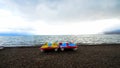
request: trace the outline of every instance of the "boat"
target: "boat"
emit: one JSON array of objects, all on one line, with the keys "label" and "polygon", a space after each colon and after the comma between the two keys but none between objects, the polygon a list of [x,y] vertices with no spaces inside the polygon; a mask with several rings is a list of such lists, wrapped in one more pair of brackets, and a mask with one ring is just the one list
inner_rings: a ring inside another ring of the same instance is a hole
[{"label": "boat", "polygon": [[65,42],[63,43],[59,43],[59,44],[61,51],[64,51],[64,49],[73,49],[75,52],[78,48],[78,47],[75,43],[69,42]]},{"label": "boat", "polygon": [[40,51],[43,52],[49,50],[59,51],[58,50],[59,46],[56,42],[52,43],[45,42],[47,43],[43,44],[40,48]]}]

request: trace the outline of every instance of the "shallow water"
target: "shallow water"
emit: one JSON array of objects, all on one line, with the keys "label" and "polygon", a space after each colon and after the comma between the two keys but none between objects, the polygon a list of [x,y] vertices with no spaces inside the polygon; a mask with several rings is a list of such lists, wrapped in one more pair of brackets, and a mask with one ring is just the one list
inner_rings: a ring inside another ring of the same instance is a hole
[{"label": "shallow water", "polygon": [[69,41],[77,43],[86,44],[100,44],[104,43],[108,44],[115,43],[120,43],[120,35],[115,34],[109,35],[97,35],[93,34],[95,35],[38,35],[24,36],[0,36],[0,43],[1,41],[0,46],[10,47],[15,46],[30,46],[35,45],[42,44],[46,42],[69,42]]}]

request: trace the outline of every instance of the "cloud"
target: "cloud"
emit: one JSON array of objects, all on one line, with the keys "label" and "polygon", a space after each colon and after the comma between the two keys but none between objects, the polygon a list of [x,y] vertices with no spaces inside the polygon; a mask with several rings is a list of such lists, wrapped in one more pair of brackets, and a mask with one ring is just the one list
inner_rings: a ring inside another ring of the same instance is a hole
[{"label": "cloud", "polygon": [[[6,32],[11,33],[11,32],[15,33],[19,33],[36,34],[46,35],[59,34],[93,34],[100,33],[106,30],[109,30],[118,28],[120,28],[115,25],[120,25],[120,16],[119,12],[120,10],[119,6],[120,6],[119,0],[79,0],[23,0],[25,1],[17,0],[0,0],[0,32]],[[114,27],[116,28],[113,28]]]},{"label": "cloud", "polygon": [[60,21],[61,21],[61,23],[65,21],[84,21],[89,20],[104,19],[115,18],[115,17],[119,18],[120,14],[119,15],[120,9],[120,1],[118,0],[98,0],[100,1],[96,0],[33,0],[35,1],[31,0],[27,0],[23,1],[19,0],[12,0],[7,2],[14,4],[16,7],[13,7],[13,6],[13,5],[6,3],[11,7],[12,7],[14,8],[12,9],[16,9],[20,11],[21,15],[22,16],[28,18],[29,20],[33,19],[31,20],[42,20],[49,21],[49,23],[54,23]]},{"label": "cloud", "polygon": [[109,3],[108,0],[99,0],[101,1],[95,0],[63,0],[59,2],[56,1],[51,3],[52,2],[46,2],[46,1],[42,3],[37,5],[36,8],[36,16],[38,16],[38,19],[42,19],[40,18],[50,21],[63,21],[61,22],[66,21],[80,21],[84,20],[82,21],[89,20],[104,19],[106,18],[107,19],[115,17],[116,17],[120,16],[118,15],[120,10],[118,1],[116,0],[109,0]]},{"label": "cloud", "polygon": [[80,23],[75,22],[77,23],[69,23],[69,24],[65,22],[66,23],[62,22],[65,24],[58,25],[54,25],[50,24],[52,25],[45,23],[45,21],[41,21],[39,20],[35,22],[34,23],[33,25],[32,23],[32,28],[35,30],[31,33],[37,34],[40,35],[38,34],[45,35],[69,35],[67,34],[72,35],[87,34],[95,34],[104,32],[106,29],[108,30],[112,29],[110,28],[117,25],[120,25],[119,21],[120,23],[120,20],[118,19],[102,19],[104,20],[89,21],[84,22]]},{"label": "cloud", "polygon": [[85,21],[81,23],[77,22],[76,23],[62,22],[65,24],[54,25],[46,23],[46,21],[42,20],[37,20],[33,22],[28,21],[23,18],[22,18],[19,16],[14,15],[13,13],[7,10],[0,10],[0,33],[13,33],[24,34],[22,33],[28,34],[43,35],[66,35],[70,34],[68,35],[75,34],[73,35],[86,34],[94,34],[103,32],[105,29],[109,30],[113,27],[117,25],[120,25],[120,20],[115,18],[111,19],[96,20],[94,21]]},{"label": "cloud", "polygon": [[30,32],[32,29],[30,23],[29,23],[22,18],[18,16],[13,15],[12,12],[11,12],[7,10],[0,9],[0,32],[14,32],[23,33],[21,32],[25,33],[27,33],[25,32],[32,33]]}]

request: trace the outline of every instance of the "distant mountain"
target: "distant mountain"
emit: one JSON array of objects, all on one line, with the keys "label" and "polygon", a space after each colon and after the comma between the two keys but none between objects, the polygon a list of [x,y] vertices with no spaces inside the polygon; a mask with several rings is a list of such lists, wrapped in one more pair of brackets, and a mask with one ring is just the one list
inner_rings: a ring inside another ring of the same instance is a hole
[{"label": "distant mountain", "polygon": [[21,36],[25,35],[29,35],[31,34],[23,33],[18,33],[12,32],[9,32],[5,33],[0,33],[0,36]]},{"label": "distant mountain", "polygon": [[116,29],[118,30],[113,30],[104,32],[104,34],[120,34],[120,29]]}]

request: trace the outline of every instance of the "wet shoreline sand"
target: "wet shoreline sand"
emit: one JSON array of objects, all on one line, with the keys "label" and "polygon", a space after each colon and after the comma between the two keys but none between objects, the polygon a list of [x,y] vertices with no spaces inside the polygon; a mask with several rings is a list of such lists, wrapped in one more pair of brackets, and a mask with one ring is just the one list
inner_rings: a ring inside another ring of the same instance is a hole
[{"label": "wet shoreline sand", "polygon": [[2,50],[0,50],[0,68],[119,68],[120,66],[120,44],[108,44],[110,45],[104,44],[99,45],[95,44],[97,45],[83,45],[79,46],[77,51],[67,50],[66,50],[63,52],[59,51],[57,52],[51,51],[43,53],[41,53],[38,46],[32,47],[16,47],[8,48],[10,47],[5,48]]}]

